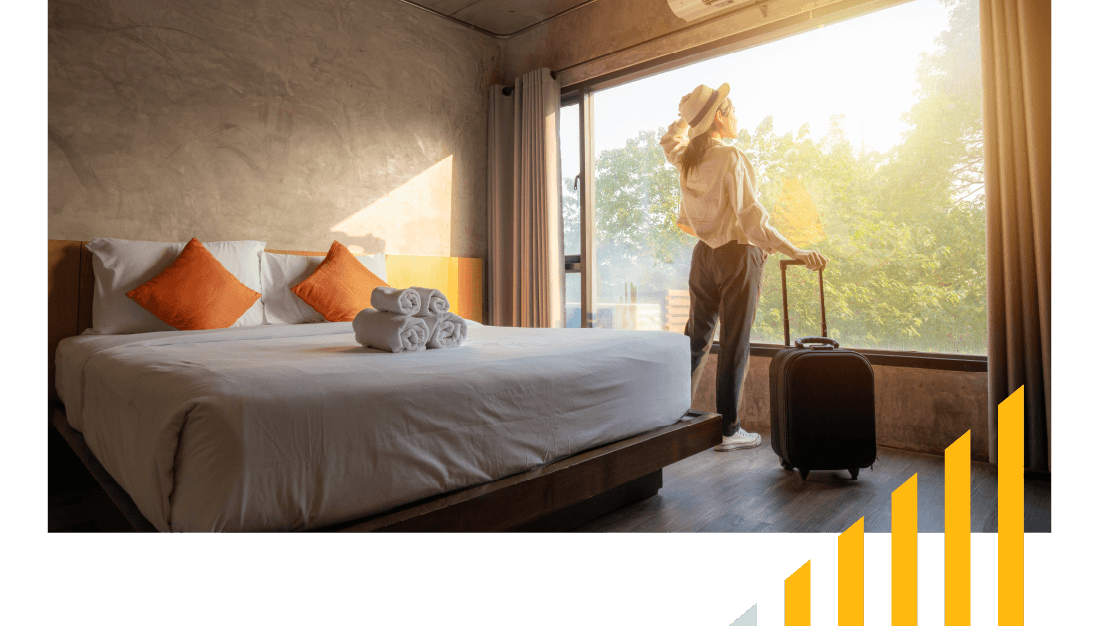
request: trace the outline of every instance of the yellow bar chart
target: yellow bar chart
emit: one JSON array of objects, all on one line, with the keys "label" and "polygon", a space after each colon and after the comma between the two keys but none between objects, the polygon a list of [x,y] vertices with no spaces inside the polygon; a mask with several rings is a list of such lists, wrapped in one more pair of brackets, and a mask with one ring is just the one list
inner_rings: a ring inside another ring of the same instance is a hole
[{"label": "yellow bar chart", "polygon": [[998,414],[998,625],[1003,626],[1023,626],[1023,517],[1024,455],[1023,438],[1024,389],[1022,386],[999,405]]},{"label": "yellow bar chart", "polygon": [[945,520],[944,559],[944,601],[946,626],[970,626],[971,562],[970,546],[971,536],[970,509],[970,430],[945,450],[945,486],[944,509]]},{"label": "yellow bar chart", "polygon": [[892,597],[892,625],[901,626],[917,625],[917,477],[916,473],[892,493],[891,521],[892,525],[891,539]]},{"label": "yellow bar chart", "polygon": [[863,517],[838,536],[838,626],[864,626],[864,521]]},{"label": "yellow bar chart", "polygon": [[785,580],[785,626],[807,626],[811,625],[810,592],[810,562],[809,560]]},{"label": "yellow bar chart", "polygon": [[[999,626],[1024,626],[1024,390],[1023,385],[998,406],[998,450],[997,621]],[[971,626],[971,618],[971,434],[969,430],[945,449],[944,500],[944,625],[949,626]],[[918,478],[916,473],[891,493],[891,624],[895,626],[916,626],[918,622]],[[865,618],[864,543],[864,519],[860,518],[837,538],[837,602],[839,626],[863,626]],[[810,626],[810,560],[785,580],[785,626]]]}]

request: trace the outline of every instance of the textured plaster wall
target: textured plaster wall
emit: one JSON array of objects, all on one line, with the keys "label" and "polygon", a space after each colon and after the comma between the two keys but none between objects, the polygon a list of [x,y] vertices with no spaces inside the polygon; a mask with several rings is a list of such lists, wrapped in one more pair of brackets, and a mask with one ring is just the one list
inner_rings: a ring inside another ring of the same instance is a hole
[{"label": "textured plaster wall", "polygon": [[49,7],[49,238],[84,239],[100,236],[169,241],[257,238],[274,248],[326,250],[333,239],[366,252],[486,257],[486,130],[488,86],[499,77],[502,49],[493,40],[392,0],[165,0],[51,0]]}]

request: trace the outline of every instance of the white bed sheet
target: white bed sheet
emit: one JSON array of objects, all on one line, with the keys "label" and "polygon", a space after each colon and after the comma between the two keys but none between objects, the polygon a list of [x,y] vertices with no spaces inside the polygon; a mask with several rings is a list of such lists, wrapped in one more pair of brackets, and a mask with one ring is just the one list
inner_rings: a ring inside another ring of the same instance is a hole
[{"label": "white bed sheet", "polygon": [[349,322],[113,336],[83,335],[62,340],[57,352],[57,387],[71,425],[82,432],[90,449],[160,531],[252,531],[310,529],[375,514],[411,501],[516,474],[581,451],[676,422],[690,408],[689,348],[686,336],[669,333],[579,329],[522,329],[471,325],[462,347],[395,354],[357,346]]}]

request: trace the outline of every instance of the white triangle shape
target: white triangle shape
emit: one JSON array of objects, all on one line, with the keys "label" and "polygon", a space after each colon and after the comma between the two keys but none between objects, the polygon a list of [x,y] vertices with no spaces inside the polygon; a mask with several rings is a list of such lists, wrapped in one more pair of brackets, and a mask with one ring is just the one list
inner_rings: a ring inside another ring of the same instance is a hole
[{"label": "white triangle shape", "polygon": [[731,626],[756,626],[756,604],[753,604],[753,607],[745,611],[745,613],[731,624]]}]

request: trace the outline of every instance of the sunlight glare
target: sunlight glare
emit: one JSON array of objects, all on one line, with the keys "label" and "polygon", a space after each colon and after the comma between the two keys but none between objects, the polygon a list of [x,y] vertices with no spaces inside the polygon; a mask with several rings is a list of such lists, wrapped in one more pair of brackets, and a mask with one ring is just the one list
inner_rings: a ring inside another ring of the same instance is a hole
[{"label": "sunlight glare", "polygon": [[344,233],[351,237],[376,236],[384,241],[386,254],[450,256],[452,194],[453,156],[448,156],[369,205],[335,225],[329,231]]}]

